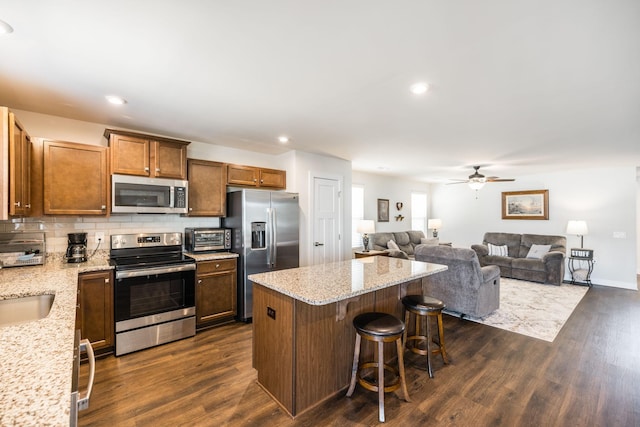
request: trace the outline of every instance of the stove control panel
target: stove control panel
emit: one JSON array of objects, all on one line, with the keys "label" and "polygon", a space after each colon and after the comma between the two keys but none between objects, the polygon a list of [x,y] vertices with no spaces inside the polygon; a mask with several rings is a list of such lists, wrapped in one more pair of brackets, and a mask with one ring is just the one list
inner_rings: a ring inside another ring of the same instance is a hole
[{"label": "stove control panel", "polygon": [[177,246],[182,245],[182,233],[178,232],[174,232],[170,233],[145,233],[131,234],[111,235],[111,249],[143,248],[148,247]]}]

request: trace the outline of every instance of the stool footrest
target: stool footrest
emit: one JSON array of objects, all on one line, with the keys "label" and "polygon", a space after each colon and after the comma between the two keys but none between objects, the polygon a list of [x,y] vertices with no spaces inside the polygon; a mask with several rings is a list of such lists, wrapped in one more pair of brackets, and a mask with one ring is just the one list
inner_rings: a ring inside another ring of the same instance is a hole
[{"label": "stool footrest", "polygon": [[[366,389],[375,392],[379,391],[377,378],[370,380],[364,377],[365,371],[367,369],[375,368],[377,370],[380,365],[376,362],[369,362],[361,364],[357,375],[358,383]],[[391,372],[394,376],[390,383],[384,382],[384,392],[391,392],[399,389],[401,385],[399,373],[398,369],[384,363],[384,371]],[[375,371],[371,373],[375,375]]]}]

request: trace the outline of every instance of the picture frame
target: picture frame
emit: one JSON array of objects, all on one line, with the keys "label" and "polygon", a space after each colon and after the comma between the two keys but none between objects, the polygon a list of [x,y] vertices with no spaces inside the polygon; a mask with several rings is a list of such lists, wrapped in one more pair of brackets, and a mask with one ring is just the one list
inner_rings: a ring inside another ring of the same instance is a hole
[{"label": "picture frame", "polygon": [[528,191],[524,191],[502,192],[502,219],[509,220],[549,220],[549,213],[548,190],[532,190]]},{"label": "picture frame", "polygon": [[377,199],[377,221],[380,222],[389,222],[389,199]]}]

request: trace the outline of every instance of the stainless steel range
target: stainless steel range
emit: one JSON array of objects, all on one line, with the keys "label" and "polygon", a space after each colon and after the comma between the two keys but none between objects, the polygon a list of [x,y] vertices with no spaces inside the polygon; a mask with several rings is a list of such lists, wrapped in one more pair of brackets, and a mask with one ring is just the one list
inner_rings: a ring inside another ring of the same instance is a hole
[{"label": "stainless steel range", "polygon": [[110,262],[115,267],[114,306],[116,340],[114,352],[117,356],[195,335],[195,260],[184,255],[182,251],[182,233],[151,233],[111,235]]}]

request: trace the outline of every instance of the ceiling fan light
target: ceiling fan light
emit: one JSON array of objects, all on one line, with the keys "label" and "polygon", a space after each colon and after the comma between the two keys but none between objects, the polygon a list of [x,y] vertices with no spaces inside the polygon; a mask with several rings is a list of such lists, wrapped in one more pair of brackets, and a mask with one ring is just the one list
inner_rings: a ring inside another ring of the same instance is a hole
[{"label": "ceiling fan light", "polygon": [[485,184],[485,179],[483,178],[474,178],[469,180],[468,184],[470,188],[474,190],[478,190],[482,189]]}]

